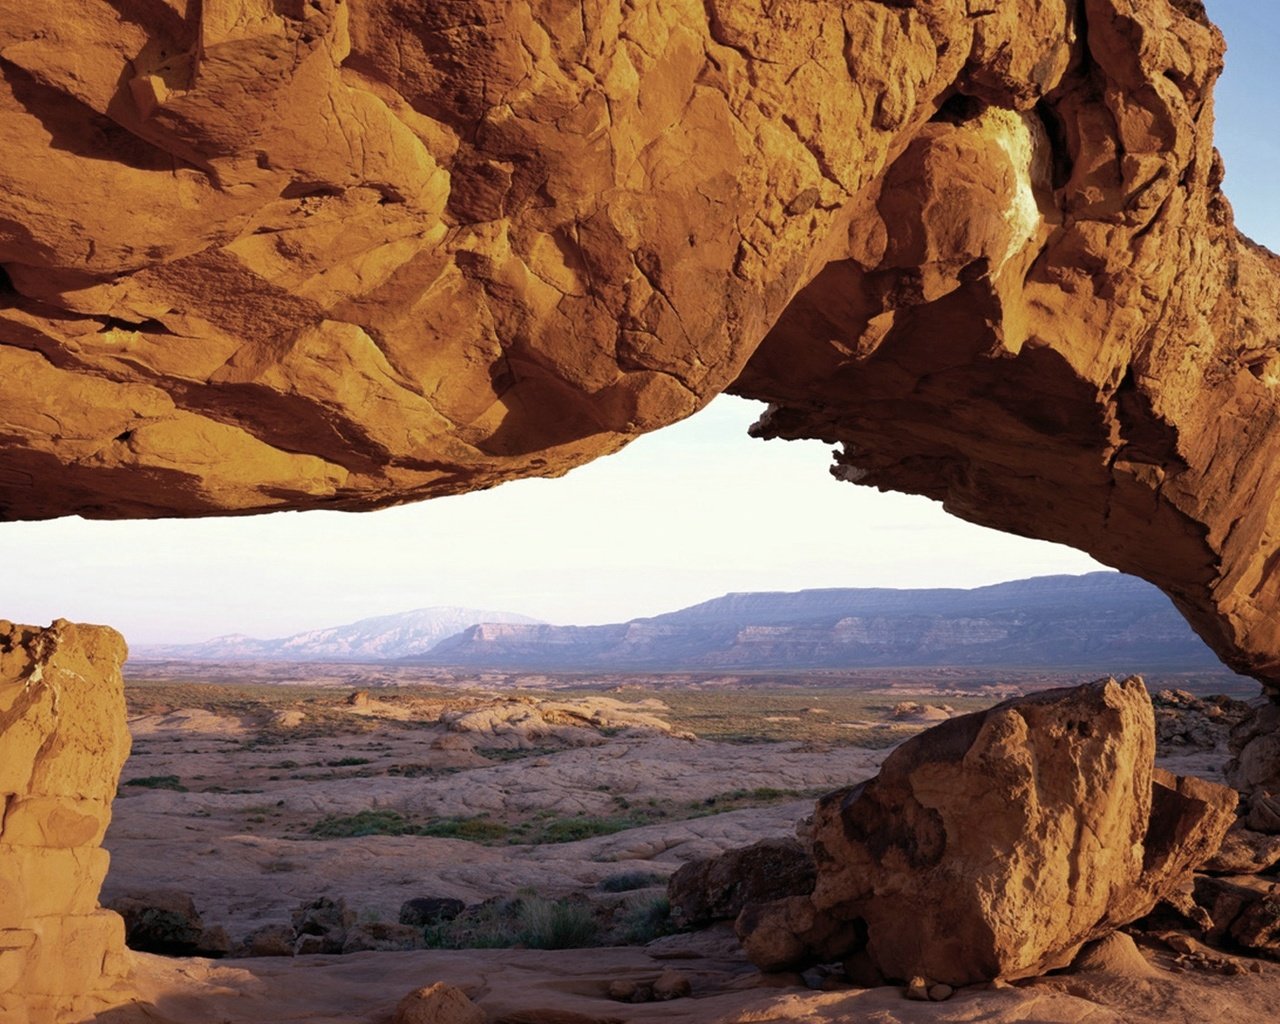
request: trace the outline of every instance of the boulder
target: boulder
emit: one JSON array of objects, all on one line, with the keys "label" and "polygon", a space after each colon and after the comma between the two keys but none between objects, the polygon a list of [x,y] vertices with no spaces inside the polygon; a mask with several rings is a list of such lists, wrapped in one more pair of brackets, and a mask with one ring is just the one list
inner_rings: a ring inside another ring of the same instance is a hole
[{"label": "boulder", "polygon": [[384,922],[363,922],[347,928],[341,950],[343,954],[366,951],[400,951],[422,948],[423,942],[422,929],[403,924]]},{"label": "boulder", "polygon": [[673,922],[682,927],[703,925],[716,920],[732,920],[747,903],[759,903],[811,892],[816,878],[812,855],[796,840],[789,837],[764,839],[748,847],[733,849],[712,857],[689,862],[681,866],[668,880],[668,898]]},{"label": "boulder", "polygon": [[392,1024],[485,1024],[485,1013],[459,989],[442,982],[437,982],[432,985],[414,990],[403,997],[396,1006],[392,1019]]},{"label": "boulder", "polygon": [[243,955],[256,957],[289,956],[295,955],[296,934],[291,926],[280,924],[266,924],[247,934],[243,942]]},{"label": "boulder", "polygon": [[337,954],[343,952],[348,932],[356,923],[356,913],[347,909],[344,899],[339,898],[320,897],[298,907],[291,915],[293,928],[298,937],[295,946],[297,955],[316,954]]},{"label": "boulder", "polygon": [[1212,923],[1205,936],[1208,941],[1216,945],[1234,945],[1255,954],[1261,954],[1280,960],[1280,883],[1252,875],[1221,877],[1198,875],[1195,880],[1194,899],[1206,911]]},{"label": "boulder", "polygon": [[1153,698],[1156,726],[1157,749],[1160,754],[1179,752],[1187,749],[1216,750],[1227,747],[1231,730],[1252,715],[1252,709],[1248,703],[1220,695],[1201,698],[1187,691],[1178,689],[1162,689]]},{"label": "boulder", "polygon": [[1218,874],[1247,874],[1264,872],[1280,863],[1280,835],[1258,832],[1250,829],[1238,821],[1227,832],[1217,851],[1203,866],[1206,872]]},{"label": "boulder", "polygon": [[[1250,815],[1254,820],[1249,827],[1262,832],[1280,832],[1280,817],[1270,805],[1270,799],[1280,795],[1280,706],[1268,700],[1257,701],[1251,714],[1231,729],[1229,744],[1232,756],[1225,769],[1227,781],[1250,798]],[[1255,796],[1257,804],[1256,815],[1253,806]]]},{"label": "boulder", "polygon": [[225,930],[220,927],[206,928],[191,896],[187,893],[171,890],[155,890],[144,892],[132,892],[115,897],[107,904],[124,918],[127,945],[134,950],[172,956],[193,956],[220,957],[230,953],[231,946]]},{"label": "boulder", "polygon": [[735,921],[735,929],[747,957],[762,970],[771,972],[786,971],[817,963],[832,962],[865,943],[866,933],[861,920],[846,918],[819,910],[810,896],[798,895],[761,903],[748,903]]},{"label": "boulder", "polygon": [[440,897],[416,897],[403,902],[399,910],[398,919],[400,924],[419,928],[452,920],[465,910],[465,903],[459,899]]},{"label": "boulder", "polygon": [[887,757],[877,778],[824,797],[816,807],[811,837],[818,878],[812,895],[744,910],[737,924],[749,957],[770,969],[853,952],[862,937],[873,966],[890,979],[921,977],[951,985],[1034,975],[1069,964],[1083,944],[1145,914],[1216,849],[1231,820],[1236,795],[1225,787],[1153,772],[1154,724],[1150,701],[1140,678],[1040,692],[949,721],[907,741]]}]

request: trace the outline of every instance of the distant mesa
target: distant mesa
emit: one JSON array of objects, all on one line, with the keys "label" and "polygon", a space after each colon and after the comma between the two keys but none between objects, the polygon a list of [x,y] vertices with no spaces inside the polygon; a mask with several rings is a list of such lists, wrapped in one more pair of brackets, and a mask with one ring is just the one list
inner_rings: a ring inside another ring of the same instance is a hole
[{"label": "distant mesa", "polygon": [[238,635],[192,645],[137,646],[135,659],[330,661],[403,661],[441,667],[484,669],[579,671],[795,670],[876,667],[966,666],[1096,670],[1100,672],[1222,669],[1220,662],[1156,586],[1112,571],[1076,576],[1046,576],[971,589],[853,588],[731,594],[666,614],[600,626],[555,626],[520,615],[440,607],[371,619],[276,640],[258,640]]}]

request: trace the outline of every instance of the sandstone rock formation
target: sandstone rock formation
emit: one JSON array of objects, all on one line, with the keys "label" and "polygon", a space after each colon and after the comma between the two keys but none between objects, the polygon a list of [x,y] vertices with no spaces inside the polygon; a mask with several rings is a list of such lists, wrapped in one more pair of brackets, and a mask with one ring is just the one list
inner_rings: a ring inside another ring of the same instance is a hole
[{"label": "sandstone rock formation", "polygon": [[1233,756],[1226,766],[1226,776],[1229,783],[1248,796],[1247,820],[1250,829],[1280,836],[1280,705],[1273,702],[1261,702],[1248,717],[1236,724],[1231,732],[1229,744]]},{"label": "sandstone rock formation", "polygon": [[103,1003],[101,998],[126,971],[123,921],[117,914],[98,908],[98,893],[110,859],[100,844],[110,818],[110,805],[129,746],[120,669],[126,654],[122,637],[108,628],[73,625],[61,620],[44,630],[0,621],[0,848],[0,1019],[9,1024],[48,1024],[69,1014],[87,1014]]},{"label": "sandstone rock formation", "polygon": [[1106,680],[1074,689],[1045,691],[949,721],[910,739],[889,755],[876,779],[825,796],[816,807],[810,839],[818,876],[814,893],[744,910],[737,927],[750,956],[766,967],[777,968],[843,956],[862,946],[883,976],[905,980],[918,976],[953,985],[1034,975],[1069,963],[1083,944],[1143,915],[1215,851],[1234,816],[1236,793],[1224,787],[1153,770],[1154,724],[1149,698],[1140,679]]},{"label": "sandstone rock formation", "polygon": [[1047,0],[1043,2],[642,0],[617,7],[468,0],[424,7],[385,0],[210,0],[200,5],[72,0],[51,20],[42,6],[0,1],[0,405],[0,517],[155,516],[323,507],[368,508],[563,471],[693,412],[724,388],[774,403],[759,433],[841,443],[840,472],[850,480],[931,495],[975,522],[1073,544],[1160,585],[1232,666],[1280,684],[1280,463],[1269,455],[1278,427],[1277,258],[1234,232],[1211,139],[1213,87],[1223,43],[1196,0]]}]

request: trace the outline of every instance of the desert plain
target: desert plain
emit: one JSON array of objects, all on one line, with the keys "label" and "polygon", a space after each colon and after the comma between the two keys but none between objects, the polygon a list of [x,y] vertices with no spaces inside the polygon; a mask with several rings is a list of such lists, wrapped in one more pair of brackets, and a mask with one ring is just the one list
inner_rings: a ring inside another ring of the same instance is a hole
[{"label": "desert plain", "polygon": [[[126,690],[133,743],[104,845],[113,856],[102,904],[167,892],[189,895],[210,948],[195,957],[136,953],[133,998],[97,1019],[126,1022],[389,1021],[406,992],[441,981],[461,989],[493,1020],[520,1022],[809,1020],[1075,1022],[1254,1021],[1280,976],[1280,965],[1212,950],[1140,923],[1130,928],[1141,956],[1019,982],[962,987],[942,1003],[909,1001],[900,985],[854,988],[836,968],[762,974],[745,956],[729,921],[689,927],[671,916],[667,880],[682,865],[767,839],[792,836],[824,792],[872,777],[893,746],[929,726],[1012,695],[1078,681],[1067,674],[968,670],[760,676],[487,677],[358,666],[190,666],[136,665]],[[1220,780],[1228,729],[1183,729],[1184,715],[1157,697],[1158,765],[1179,773]],[[345,912],[346,952],[306,953],[296,916],[323,897]],[[460,916],[415,928],[399,924],[402,906],[414,900],[459,901]],[[1240,689],[1238,676],[1207,674],[1149,680],[1153,691]],[[664,977],[676,996],[637,1003],[619,1000],[617,985],[646,988]]]}]

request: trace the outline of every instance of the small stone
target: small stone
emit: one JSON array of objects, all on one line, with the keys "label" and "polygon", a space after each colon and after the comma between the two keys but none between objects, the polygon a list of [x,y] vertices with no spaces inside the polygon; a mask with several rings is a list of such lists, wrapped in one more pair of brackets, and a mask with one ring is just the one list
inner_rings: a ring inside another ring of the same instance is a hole
[{"label": "small stone", "polygon": [[452,920],[458,917],[465,909],[465,903],[459,899],[442,897],[414,897],[402,903],[398,916],[399,924],[422,927]]},{"label": "small stone", "polygon": [[485,1014],[460,989],[438,982],[430,986],[417,989],[404,996],[397,1005],[392,1020],[392,1024],[485,1024]]},{"label": "small stone", "polygon": [[656,1000],[663,1001],[686,997],[690,996],[692,987],[689,977],[681,972],[673,970],[665,970],[653,984],[653,995]]},{"label": "small stone", "polygon": [[1166,946],[1178,953],[1189,954],[1194,954],[1197,946],[1190,936],[1176,932],[1170,932],[1161,937]]},{"label": "small stone", "polygon": [[637,983],[629,980],[620,979],[611,982],[608,988],[608,994],[609,998],[617,1001],[628,1002],[632,1000],[637,988]]},{"label": "small stone", "polygon": [[267,924],[249,933],[244,940],[244,950],[247,955],[257,957],[280,956],[293,956],[296,937],[292,928],[282,924]]},{"label": "small stone", "polygon": [[652,983],[644,982],[636,984],[635,989],[630,998],[630,1003],[646,1003],[654,1001],[655,997]]},{"label": "small stone", "polygon": [[910,1000],[923,1001],[929,1001],[930,997],[929,993],[930,985],[927,979],[923,977],[917,976],[911,979],[905,990],[905,997]]},{"label": "small stone", "polygon": [[932,1001],[944,1001],[950,998],[955,990],[951,986],[943,983],[937,983],[928,988],[928,998]]}]

